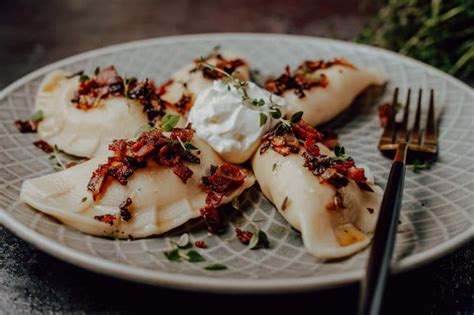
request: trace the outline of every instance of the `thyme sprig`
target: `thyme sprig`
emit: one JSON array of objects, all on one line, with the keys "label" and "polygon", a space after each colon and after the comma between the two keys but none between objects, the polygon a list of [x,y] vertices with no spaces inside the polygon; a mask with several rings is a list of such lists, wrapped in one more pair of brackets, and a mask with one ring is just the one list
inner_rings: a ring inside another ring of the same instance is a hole
[{"label": "thyme sprig", "polygon": [[59,156],[59,151],[60,151],[57,145],[55,143],[53,146],[53,150],[49,156],[49,160],[50,162],[53,166],[55,170],[62,170],[66,169],[66,167],[64,163],[62,161]]}]

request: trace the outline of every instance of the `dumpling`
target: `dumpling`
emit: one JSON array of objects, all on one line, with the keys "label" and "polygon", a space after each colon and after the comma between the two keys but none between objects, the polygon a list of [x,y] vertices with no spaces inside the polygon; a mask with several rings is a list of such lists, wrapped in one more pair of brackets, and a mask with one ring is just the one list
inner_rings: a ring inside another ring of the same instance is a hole
[{"label": "dumpling", "polygon": [[192,63],[184,67],[173,74],[170,80],[162,86],[162,99],[169,103],[174,104],[181,113],[186,113],[192,105],[192,103],[185,102],[185,98],[191,98],[193,102],[198,93],[212,86],[214,80],[221,79],[224,75],[220,72],[199,66],[201,61],[213,66],[230,74],[233,74],[235,78],[245,81],[250,79],[248,63],[240,56],[231,52],[225,52],[219,53],[214,51],[202,60],[197,59]]},{"label": "dumpling", "polygon": [[319,258],[330,259],[348,256],[367,246],[370,242],[375,226],[383,193],[381,189],[365,177],[363,169],[355,167],[353,160],[340,152],[337,156],[325,146],[318,142],[322,135],[302,121],[287,128],[277,127],[266,134],[259,150],[254,156],[251,162],[256,179],[263,193],[294,228],[300,231],[306,248],[313,255]]},{"label": "dumpling", "polygon": [[132,237],[138,238],[161,234],[181,225],[187,221],[201,215],[205,218],[210,230],[214,229],[219,220],[217,211],[214,207],[228,202],[254,184],[254,175],[243,167],[226,164],[219,158],[205,142],[193,136],[193,130],[177,128],[170,133],[163,133],[155,129],[144,133],[136,140],[116,140],[109,147],[114,152],[110,157],[100,156],[68,169],[41,177],[27,180],[23,183],[20,197],[22,201],[80,231],[92,235],[122,238]]},{"label": "dumpling", "polygon": [[383,79],[376,71],[369,69],[359,68],[342,59],[337,59],[327,62],[322,60],[312,61],[305,61],[292,73],[288,66],[283,74],[276,79],[268,81],[265,86],[266,89],[275,94],[282,96],[286,100],[289,105],[290,114],[302,111],[304,112],[303,119],[311,125],[316,126],[329,121],[348,108],[358,94],[371,85],[379,85],[383,84]]},{"label": "dumpling", "polygon": [[110,66],[90,77],[79,73],[72,76],[65,72],[58,70],[47,75],[39,86],[35,104],[35,111],[43,111],[43,120],[39,123],[38,130],[39,136],[51,144],[57,145],[60,149],[69,154],[89,158],[106,152],[108,143],[117,138],[132,138],[139,128],[155,118],[163,116],[167,110],[159,101],[153,84],[147,81],[139,82],[135,80],[128,82],[118,75],[114,67]]}]

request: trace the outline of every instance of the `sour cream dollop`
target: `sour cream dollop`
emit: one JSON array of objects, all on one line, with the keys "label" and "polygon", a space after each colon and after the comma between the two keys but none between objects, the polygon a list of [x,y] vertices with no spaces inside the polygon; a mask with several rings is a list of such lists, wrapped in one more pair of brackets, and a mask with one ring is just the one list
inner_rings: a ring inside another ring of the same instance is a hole
[{"label": "sour cream dollop", "polygon": [[[214,81],[213,85],[199,93],[191,110],[188,118],[196,132],[197,136],[204,140],[227,162],[239,164],[248,160],[256,150],[264,133],[278,122],[268,112],[270,106],[278,107],[283,116],[286,112],[287,102],[282,98],[274,95],[251,82],[247,82],[246,90],[248,97],[252,100],[264,101],[266,105],[260,106],[253,105],[251,101],[244,101],[242,91],[230,84],[220,81]],[[264,125],[260,126],[261,112],[267,112],[267,120]]]}]

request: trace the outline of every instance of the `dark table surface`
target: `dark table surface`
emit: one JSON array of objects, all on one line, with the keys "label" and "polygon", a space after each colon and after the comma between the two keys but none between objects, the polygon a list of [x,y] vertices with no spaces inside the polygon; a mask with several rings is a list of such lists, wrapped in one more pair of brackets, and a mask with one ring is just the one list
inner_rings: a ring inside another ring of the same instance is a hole
[{"label": "dark table surface", "polygon": [[[84,51],[131,40],[179,34],[213,32],[265,32],[299,34],[339,38],[349,40],[354,38],[362,28],[373,8],[360,13],[359,2],[354,0],[324,1],[241,0],[207,1],[176,0],[172,1],[139,1],[121,0],[111,1],[89,0],[52,1],[2,0],[0,4],[0,89],[32,70],[64,57]],[[97,312],[106,313],[147,311],[160,312],[164,303],[178,311],[212,310],[218,304],[220,313],[234,306],[243,312],[255,310],[255,303],[273,310],[294,304],[295,310],[303,309],[324,314],[353,314],[357,304],[358,286],[354,285],[321,291],[279,296],[218,295],[179,291],[131,283],[88,272],[58,260],[36,249],[0,226],[0,313]],[[474,242],[471,241],[450,254],[415,270],[392,277],[389,282],[384,314],[474,314],[473,261]]]}]

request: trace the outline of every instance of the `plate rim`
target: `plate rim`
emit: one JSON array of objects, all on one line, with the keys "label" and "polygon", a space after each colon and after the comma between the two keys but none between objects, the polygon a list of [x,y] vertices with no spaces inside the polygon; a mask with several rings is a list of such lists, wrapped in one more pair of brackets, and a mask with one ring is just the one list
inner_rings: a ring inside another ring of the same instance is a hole
[{"label": "plate rim", "polygon": [[[75,251],[46,237],[18,221],[8,214],[5,209],[0,208],[0,223],[19,237],[43,251],[61,260],[91,271],[137,282],[174,288],[201,291],[210,291],[218,293],[283,293],[328,288],[355,282],[362,278],[363,270],[342,272],[337,275],[327,275],[315,277],[279,279],[231,279],[179,274],[153,270],[111,261]],[[467,92],[474,98],[474,90],[465,83],[453,77],[442,71],[422,62],[385,49],[341,40],[303,35],[293,35],[273,33],[203,33],[198,34],[166,36],[126,42],[88,51],[64,58],[33,71],[10,84],[0,91],[0,100],[22,85],[54,69],[91,57],[128,49],[140,48],[150,46],[163,42],[172,42],[178,40],[193,40],[219,38],[270,38],[279,39],[283,38],[322,42],[332,42],[340,45],[355,46],[368,50],[375,51],[416,64],[453,83]],[[456,236],[437,246],[420,253],[407,257],[395,265],[393,271],[397,273],[407,271],[428,263],[454,250],[463,244],[474,238],[474,226],[471,218],[471,227]]]}]

